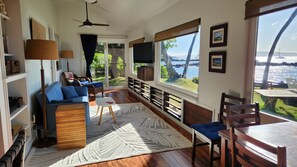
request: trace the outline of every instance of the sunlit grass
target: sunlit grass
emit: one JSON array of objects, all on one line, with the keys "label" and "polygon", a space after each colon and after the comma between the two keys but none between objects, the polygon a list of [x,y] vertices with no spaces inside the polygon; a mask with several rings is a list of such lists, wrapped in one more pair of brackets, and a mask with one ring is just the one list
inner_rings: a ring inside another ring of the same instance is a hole
[{"label": "sunlit grass", "polygon": [[[126,82],[126,78],[124,77],[116,77],[118,78],[110,79],[109,80],[109,86],[125,86]],[[95,81],[105,83],[105,77],[98,77],[96,78],[92,78],[94,82]]]},{"label": "sunlit grass", "polygon": [[[277,101],[275,108],[275,110],[269,110],[264,107],[265,102],[263,101],[261,97],[258,93],[254,92],[254,96],[253,101],[259,103],[260,110],[263,112],[269,113],[272,114],[286,118],[292,120],[297,121],[297,107],[296,107],[289,105],[285,104],[283,100],[279,99]],[[254,89],[258,89],[260,88],[256,88]],[[278,88],[273,88],[276,89]]]},{"label": "sunlit grass", "polygon": [[198,84],[197,84],[193,82],[192,83],[192,79],[180,78],[175,81],[176,82],[171,83],[167,82],[167,78],[161,78],[161,82],[176,86],[181,88],[184,89],[194,92],[197,92],[198,88]]}]

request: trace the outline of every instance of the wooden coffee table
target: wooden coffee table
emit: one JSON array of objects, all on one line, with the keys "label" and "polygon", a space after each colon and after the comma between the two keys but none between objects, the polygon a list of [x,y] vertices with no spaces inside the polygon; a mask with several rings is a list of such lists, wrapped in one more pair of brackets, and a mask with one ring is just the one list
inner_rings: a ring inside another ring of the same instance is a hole
[{"label": "wooden coffee table", "polygon": [[103,109],[104,107],[108,107],[110,113],[113,119],[114,123],[116,123],[116,121],[114,113],[112,107],[112,105],[116,104],[114,100],[110,97],[104,97],[100,98],[96,98],[96,102],[97,106],[98,106],[96,115],[98,115],[98,114],[101,106],[100,116],[99,120],[98,125],[100,125],[102,117]]}]

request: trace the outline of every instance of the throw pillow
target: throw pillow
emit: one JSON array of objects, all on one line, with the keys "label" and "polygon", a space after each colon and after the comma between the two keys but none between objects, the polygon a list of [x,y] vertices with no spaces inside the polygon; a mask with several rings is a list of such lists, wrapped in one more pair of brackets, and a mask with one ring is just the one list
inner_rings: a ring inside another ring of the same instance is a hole
[{"label": "throw pillow", "polygon": [[64,95],[66,99],[75,98],[73,97],[78,97],[79,96],[76,91],[74,87],[72,86],[63,86],[61,87]]},{"label": "throw pillow", "polygon": [[64,72],[66,78],[69,79],[74,79],[74,76],[72,72]]}]

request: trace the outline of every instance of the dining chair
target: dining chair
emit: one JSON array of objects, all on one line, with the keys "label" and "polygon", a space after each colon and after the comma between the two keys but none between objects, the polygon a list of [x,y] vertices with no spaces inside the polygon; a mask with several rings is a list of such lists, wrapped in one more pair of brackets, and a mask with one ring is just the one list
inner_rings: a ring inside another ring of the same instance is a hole
[{"label": "dining chair", "polygon": [[[219,117],[218,115],[219,120],[215,122],[211,122],[206,124],[194,124],[190,127],[192,127],[192,162],[193,160],[194,162],[195,158],[196,147],[202,146],[209,145],[209,166],[212,166],[214,160],[219,160],[221,156],[215,157],[214,156],[214,146],[216,145],[220,148],[221,139],[218,133],[221,130],[226,129],[227,116],[226,111],[226,107],[230,105],[243,104],[245,103],[245,98],[238,97],[224,93],[222,93],[221,96],[220,108],[219,113]],[[197,143],[197,139],[198,137],[200,142]],[[219,154],[220,156],[220,151]]]},{"label": "dining chair", "polygon": [[260,125],[260,119],[259,108],[259,104],[257,103],[253,104],[245,104],[239,105],[227,106],[227,128],[232,127],[237,127],[235,128],[251,126],[256,125]]},{"label": "dining chair", "polygon": [[238,166],[242,166],[265,167],[285,167],[286,165],[286,147],[282,146],[275,146],[258,140],[242,132],[238,129],[231,126],[230,133],[231,151],[232,167]]}]

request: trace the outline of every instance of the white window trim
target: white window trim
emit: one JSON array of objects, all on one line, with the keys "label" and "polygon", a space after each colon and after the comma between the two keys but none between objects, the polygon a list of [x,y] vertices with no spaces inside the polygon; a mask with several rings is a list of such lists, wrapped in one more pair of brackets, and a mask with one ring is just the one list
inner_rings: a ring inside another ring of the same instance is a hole
[{"label": "white window trim", "polygon": [[[156,60],[154,64],[155,64],[155,80],[155,84],[161,87],[164,87],[172,91],[173,92],[177,92],[187,96],[190,96],[195,99],[196,98],[198,98],[198,89],[196,93],[185,89],[183,89],[173,85],[167,84],[160,82],[160,60],[161,46],[160,42],[155,42],[155,60]],[[199,85],[198,88],[199,90]]]}]

